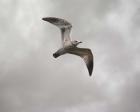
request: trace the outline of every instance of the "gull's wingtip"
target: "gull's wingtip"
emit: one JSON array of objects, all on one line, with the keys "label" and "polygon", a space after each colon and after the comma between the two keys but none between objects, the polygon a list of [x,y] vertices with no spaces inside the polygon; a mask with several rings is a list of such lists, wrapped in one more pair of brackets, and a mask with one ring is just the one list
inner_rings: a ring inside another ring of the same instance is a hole
[{"label": "gull's wingtip", "polygon": [[93,68],[93,62],[94,61],[90,62],[88,69],[89,73],[89,76],[92,76]]},{"label": "gull's wingtip", "polygon": [[89,75],[91,78],[92,75],[92,71],[93,70],[89,71]]},{"label": "gull's wingtip", "polygon": [[48,18],[47,17],[43,17],[42,20],[47,21],[48,21]]},{"label": "gull's wingtip", "polygon": [[41,19],[48,22],[49,22],[53,24],[57,23],[61,20],[59,18],[51,17],[45,17]]}]

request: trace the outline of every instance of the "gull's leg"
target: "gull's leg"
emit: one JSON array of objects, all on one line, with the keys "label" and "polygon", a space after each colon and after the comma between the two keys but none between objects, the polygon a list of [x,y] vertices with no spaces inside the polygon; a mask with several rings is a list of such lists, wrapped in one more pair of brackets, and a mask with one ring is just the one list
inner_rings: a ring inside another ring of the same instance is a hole
[{"label": "gull's leg", "polygon": [[60,49],[53,54],[53,57],[56,58],[66,53],[64,48],[62,48]]}]

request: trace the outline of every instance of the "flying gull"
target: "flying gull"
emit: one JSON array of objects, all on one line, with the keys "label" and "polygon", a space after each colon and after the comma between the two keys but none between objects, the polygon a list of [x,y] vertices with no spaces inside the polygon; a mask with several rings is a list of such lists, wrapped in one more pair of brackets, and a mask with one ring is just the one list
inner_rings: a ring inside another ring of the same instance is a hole
[{"label": "flying gull", "polygon": [[86,48],[80,48],[76,46],[81,43],[83,42],[79,41],[75,41],[77,40],[72,41],[70,37],[70,32],[72,27],[71,23],[70,23],[67,21],[66,20],[54,17],[44,17],[46,18],[42,18],[42,20],[52,23],[52,24],[58,26],[56,27],[60,28],[61,32],[62,42],[62,48],[61,48],[53,54],[53,57],[56,58],[67,53],[76,55],[81,57],[82,59],[83,57],[84,62],[85,62],[90,76],[92,75],[93,65],[93,55],[90,49]]}]

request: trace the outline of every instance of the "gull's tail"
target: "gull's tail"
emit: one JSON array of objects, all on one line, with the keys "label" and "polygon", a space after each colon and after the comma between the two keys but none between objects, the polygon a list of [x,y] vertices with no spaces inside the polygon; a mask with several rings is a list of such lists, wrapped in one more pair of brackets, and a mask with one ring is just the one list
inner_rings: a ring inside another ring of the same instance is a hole
[{"label": "gull's tail", "polygon": [[60,56],[60,54],[56,52],[56,53],[53,54],[53,57],[56,58]]},{"label": "gull's tail", "polygon": [[56,58],[66,53],[65,49],[63,48],[60,49],[53,54],[53,57]]}]

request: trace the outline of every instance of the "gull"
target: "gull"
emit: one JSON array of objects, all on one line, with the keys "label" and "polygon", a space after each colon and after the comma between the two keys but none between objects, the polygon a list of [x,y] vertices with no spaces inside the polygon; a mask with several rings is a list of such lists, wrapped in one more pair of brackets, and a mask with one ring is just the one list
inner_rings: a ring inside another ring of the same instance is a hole
[{"label": "gull", "polygon": [[73,41],[71,40],[70,35],[71,30],[72,26],[71,23],[70,23],[67,21],[63,19],[54,17],[45,17],[41,19],[45,21],[46,21],[58,27],[59,28],[60,28],[62,40],[62,47],[53,54],[53,57],[56,58],[67,53],[72,54],[79,56],[83,59],[86,64],[89,74],[90,77],[92,75],[93,67],[93,55],[90,49],[86,48],[82,48],[76,47],[81,43],[83,42],[75,40]]}]

